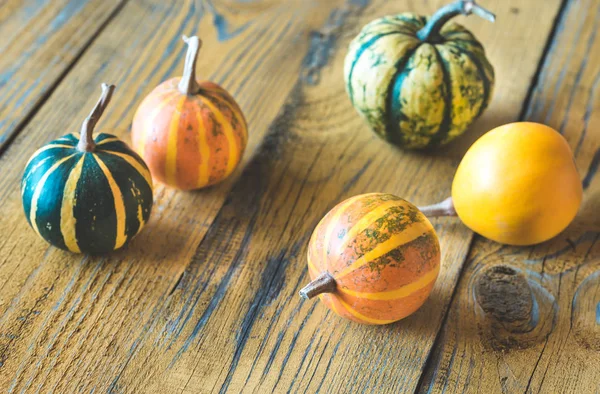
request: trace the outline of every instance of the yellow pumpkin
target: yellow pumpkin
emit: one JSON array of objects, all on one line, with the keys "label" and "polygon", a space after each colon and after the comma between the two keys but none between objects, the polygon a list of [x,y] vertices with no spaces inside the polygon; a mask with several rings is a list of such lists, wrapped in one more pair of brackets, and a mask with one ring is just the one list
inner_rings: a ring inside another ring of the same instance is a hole
[{"label": "yellow pumpkin", "polygon": [[582,200],[582,185],[569,145],[562,135],[548,126],[530,122],[519,122],[504,125],[494,129],[484,135],[471,146],[458,167],[452,186],[452,200],[454,208],[460,219],[471,229],[487,238],[501,243],[513,245],[532,245],[548,240],[563,231],[575,217]]}]

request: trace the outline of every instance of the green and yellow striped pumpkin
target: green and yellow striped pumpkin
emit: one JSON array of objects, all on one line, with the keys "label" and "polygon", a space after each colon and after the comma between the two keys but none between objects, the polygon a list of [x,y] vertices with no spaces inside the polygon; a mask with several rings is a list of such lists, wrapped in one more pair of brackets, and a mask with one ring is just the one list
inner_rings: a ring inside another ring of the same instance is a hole
[{"label": "green and yellow striped pumpkin", "polygon": [[22,200],[26,217],[34,231],[52,245],[76,253],[102,254],[120,248],[137,235],[147,221],[151,212],[153,193],[150,172],[141,158],[122,141],[113,135],[101,133],[92,139],[92,129],[107,104],[114,88],[103,85],[103,96],[84,124],[81,135],[68,134],[49,143],[35,152],[26,166],[21,185]]},{"label": "green and yellow striped pumpkin", "polygon": [[398,146],[411,149],[432,147],[447,143],[462,134],[466,129],[488,107],[494,84],[494,70],[485,55],[484,48],[470,32],[460,25],[446,22],[456,15],[473,13],[494,21],[494,15],[470,1],[460,0],[441,9],[430,18],[408,13],[380,18],[368,24],[352,42],[345,60],[345,75],[346,89],[353,105],[377,135]]}]

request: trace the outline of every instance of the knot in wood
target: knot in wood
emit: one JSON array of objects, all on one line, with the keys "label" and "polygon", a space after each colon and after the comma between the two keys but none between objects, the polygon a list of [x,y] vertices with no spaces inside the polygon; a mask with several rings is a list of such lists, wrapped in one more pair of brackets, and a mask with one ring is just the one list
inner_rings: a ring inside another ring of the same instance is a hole
[{"label": "knot in wood", "polygon": [[504,265],[498,265],[487,269],[477,279],[475,286],[475,295],[478,303],[488,317],[501,324],[508,330],[514,332],[523,332],[530,331],[535,325],[535,299],[527,279],[518,271],[511,267]]}]

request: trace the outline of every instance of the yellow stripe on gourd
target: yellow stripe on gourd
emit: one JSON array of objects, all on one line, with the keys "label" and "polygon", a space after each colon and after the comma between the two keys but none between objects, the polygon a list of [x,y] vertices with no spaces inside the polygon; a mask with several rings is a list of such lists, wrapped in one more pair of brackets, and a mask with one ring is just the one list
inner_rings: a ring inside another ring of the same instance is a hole
[{"label": "yellow stripe on gourd", "polygon": [[142,136],[138,141],[139,145],[136,148],[139,154],[143,156],[145,153],[145,147],[147,138],[152,138],[153,123],[155,119],[166,105],[170,103],[171,99],[178,95],[178,92],[169,91],[160,97],[161,101],[156,105],[151,113],[143,119]]},{"label": "yellow stripe on gourd", "polygon": [[373,293],[367,292],[359,292],[340,287],[339,291],[354,297],[372,300],[386,301],[387,300],[394,300],[410,296],[411,294],[428,286],[437,279],[439,271],[439,264],[435,268],[428,272],[417,280],[416,281],[401,287],[395,290],[390,291]]},{"label": "yellow stripe on gourd", "polygon": [[[124,160],[134,168],[144,179],[150,188],[151,190],[153,187],[152,179],[149,171],[143,166],[134,158],[126,154],[119,152],[103,150],[102,152],[117,156]],[[139,226],[136,235],[140,232],[145,223],[143,216],[143,210],[142,203],[138,200],[138,208],[137,215]]]},{"label": "yellow stripe on gourd", "polygon": [[74,146],[59,144],[48,144],[34,152],[34,153],[28,161],[25,166],[25,168],[41,153],[50,149],[57,148],[68,148],[73,150]]},{"label": "yellow stripe on gourd", "polygon": [[21,197],[23,197],[25,192],[27,183],[31,175],[41,166],[47,161],[51,159],[55,159],[51,156],[49,156],[39,161],[36,165],[32,167],[32,169],[28,171],[22,183],[21,193]]},{"label": "yellow stripe on gourd", "polygon": [[404,144],[409,147],[426,146],[431,140],[432,136],[438,133],[443,122],[445,107],[450,104],[445,102],[444,87],[444,77],[443,66],[438,60],[434,47],[430,44],[424,43],[415,51],[406,67],[410,71],[401,88],[398,101],[404,103],[401,108],[402,116],[398,116],[399,120],[398,126],[403,132]]},{"label": "yellow stripe on gourd", "polygon": [[107,138],[101,141],[96,144],[97,146],[99,145],[108,144],[106,143],[116,142],[120,141],[120,139],[115,137],[109,137],[111,138]]},{"label": "yellow stripe on gourd", "polygon": [[32,197],[30,212],[30,221],[33,228],[36,233],[41,236],[36,222],[37,206],[38,201],[42,191],[49,176],[59,167],[65,162],[73,157],[75,154],[71,155],[63,158],[58,161],[49,168],[37,184]]},{"label": "yellow stripe on gourd", "polygon": [[[398,73],[397,62],[415,49],[421,42],[416,38],[412,40],[403,35],[391,34],[379,38],[363,52],[354,64],[351,79],[347,82],[353,93],[352,98],[354,106],[359,109],[362,116],[369,113],[380,113],[382,108],[386,108],[388,97],[387,90],[394,77]],[[385,122],[375,122],[371,124],[376,133],[383,136],[387,134]],[[365,86],[378,87],[379,91],[374,91],[370,89],[364,89]],[[373,59],[375,55],[379,60],[375,65]]]},{"label": "yellow stripe on gourd", "polygon": [[391,208],[396,207],[406,206],[406,202],[402,200],[391,200],[382,204],[372,211],[363,216],[359,221],[355,223],[345,235],[341,242],[339,250],[342,251],[346,249],[348,243],[352,241],[357,235],[361,233],[368,228],[375,222],[383,216],[387,210]]},{"label": "yellow stripe on gourd", "polygon": [[346,310],[356,318],[374,324],[382,325],[384,324],[388,324],[393,322],[396,320],[382,320],[369,317],[363,315],[357,311],[339,297],[338,298],[339,302],[343,305]]},{"label": "yellow stripe on gourd", "polygon": [[426,234],[432,230],[431,226],[423,222],[414,222],[405,229],[398,233],[393,235],[387,240],[379,244],[371,250],[363,255],[341,271],[334,275],[334,279],[339,279],[357,269],[358,269],[372,261],[377,259],[385,255],[395,249],[420,237]]},{"label": "yellow stripe on gourd", "polygon": [[117,249],[124,245],[127,240],[127,236],[125,232],[126,224],[126,216],[123,196],[120,189],[107,166],[96,154],[92,154],[105,176],[109,184],[112,193],[115,206],[115,210],[117,223],[115,244],[114,249]]},{"label": "yellow stripe on gourd", "polygon": [[447,66],[447,71],[450,76],[452,97],[452,107],[451,124],[447,139],[452,139],[463,132],[466,127],[470,124],[477,115],[484,100],[484,87],[482,79],[479,77],[480,73],[477,67],[470,58],[465,54],[442,45],[435,45],[439,53],[444,60]]},{"label": "yellow stripe on gourd", "polygon": [[206,129],[203,121],[202,116],[200,111],[196,112],[196,116],[198,124],[198,139],[200,153],[201,157],[201,161],[199,169],[199,176],[198,183],[197,187],[202,187],[208,184],[209,180],[209,168],[210,150],[208,145],[206,133]]},{"label": "yellow stripe on gourd", "polygon": [[328,222],[325,232],[323,242],[323,258],[321,266],[323,266],[329,269],[328,259],[328,255],[331,238],[336,225],[343,214],[349,206],[358,200],[364,198],[366,195],[358,195],[348,199],[342,203],[332,215]]},{"label": "yellow stripe on gourd", "polygon": [[214,116],[216,120],[216,122],[220,124],[227,140],[229,148],[228,153],[229,151],[227,166],[225,174],[225,177],[229,176],[235,168],[239,160],[239,152],[231,124],[229,122],[218,108],[208,99],[202,96],[202,102],[210,109]]},{"label": "yellow stripe on gourd", "polygon": [[134,158],[129,155],[119,152],[106,150],[102,150],[103,153],[107,153],[119,157],[124,160],[130,165],[139,173],[140,173],[147,183],[152,190],[153,185],[151,176],[149,171],[143,166]]},{"label": "yellow stripe on gourd", "polygon": [[139,233],[145,224],[145,221],[143,217],[143,209],[141,203],[138,203],[137,216],[138,221],[139,225],[137,230],[136,235],[139,234]]},{"label": "yellow stripe on gourd", "polygon": [[[206,92],[213,93],[212,97],[221,102],[225,104],[231,111],[233,116],[239,120],[239,122],[245,122],[244,117],[239,107],[233,105],[227,97],[223,96],[221,91],[214,89],[206,89]],[[243,131],[242,139],[244,146],[248,139],[248,132],[246,127],[242,127]]]},{"label": "yellow stripe on gourd", "polygon": [[169,125],[166,156],[165,165],[165,175],[168,184],[176,184],[176,175],[177,153],[177,143],[179,131],[179,125],[181,113],[187,98],[188,97],[184,96],[179,99]]},{"label": "yellow stripe on gourd", "polygon": [[86,155],[81,155],[81,157],[72,169],[67,179],[63,192],[63,197],[61,206],[60,229],[66,246],[71,252],[80,253],[81,251],[77,243],[76,228],[76,219],[74,213],[74,208],[76,204],[75,193],[79,179],[80,179],[84,161]]}]

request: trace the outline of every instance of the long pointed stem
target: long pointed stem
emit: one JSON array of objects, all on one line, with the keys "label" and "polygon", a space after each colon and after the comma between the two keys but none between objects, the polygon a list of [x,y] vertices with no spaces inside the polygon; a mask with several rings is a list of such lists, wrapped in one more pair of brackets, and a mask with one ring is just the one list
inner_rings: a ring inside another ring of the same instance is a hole
[{"label": "long pointed stem", "polygon": [[329,273],[325,272],[318,277],[300,290],[299,295],[304,299],[311,299],[315,297],[320,294],[327,293],[333,293],[336,289],[336,282],[334,278]]},{"label": "long pointed stem", "polygon": [[420,40],[428,42],[438,42],[440,39],[440,32],[443,26],[451,19],[459,15],[467,15],[474,14],[492,22],[495,22],[495,15],[491,12],[480,6],[473,0],[459,0],[441,8],[432,16],[424,27],[417,32],[417,36]]},{"label": "long pointed stem", "polygon": [[443,201],[439,203],[426,206],[422,207],[417,207],[425,216],[429,217],[452,216],[457,216],[457,213],[454,207],[452,197],[449,197]]},{"label": "long pointed stem", "polygon": [[87,116],[82,125],[80,135],[80,139],[77,146],[77,149],[83,152],[90,152],[94,150],[96,146],[93,139],[93,132],[96,125],[110,101],[115,88],[115,85],[107,85],[106,83],[102,83],[101,87],[102,89],[102,93],[100,98],[88,116]]},{"label": "long pointed stem", "polygon": [[178,85],[179,89],[183,94],[190,95],[196,94],[200,90],[200,86],[197,81],[195,71],[198,54],[202,44],[201,40],[196,36],[188,37],[183,35],[183,40],[188,46],[185,62],[183,75]]}]

